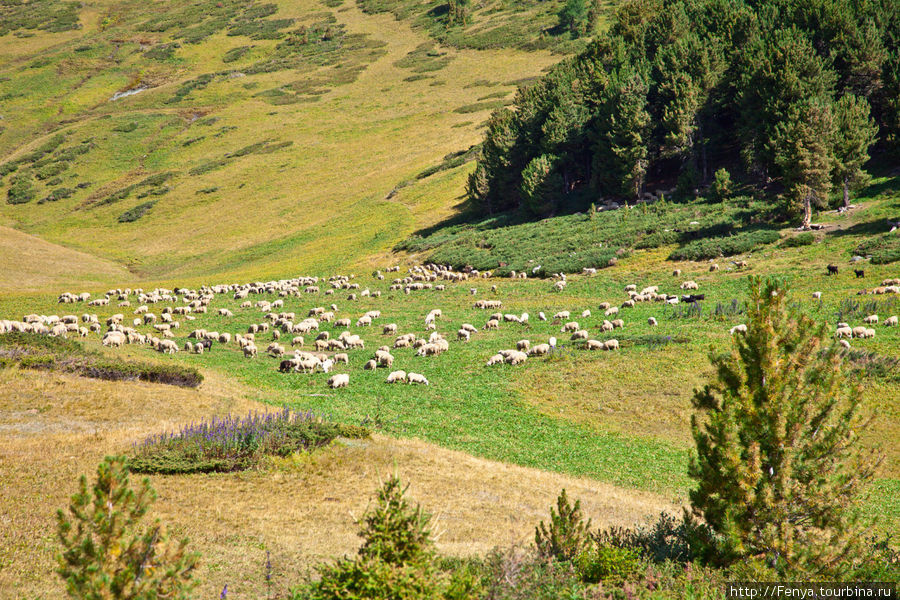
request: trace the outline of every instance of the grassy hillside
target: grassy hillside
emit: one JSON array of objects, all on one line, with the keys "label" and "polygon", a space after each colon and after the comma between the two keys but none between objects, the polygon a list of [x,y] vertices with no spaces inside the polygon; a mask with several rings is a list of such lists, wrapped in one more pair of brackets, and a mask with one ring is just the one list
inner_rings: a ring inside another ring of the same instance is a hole
[{"label": "grassy hillside", "polygon": [[[212,0],[190,4],[95,1],[67,10],[64,22],[80,29],[51,32],[21,28],[0,37],[0,172],[0,222],[55,243],[117,262],[143,278],[224,273],[252,277],[287,273],[299,268],[333,269],[387,249],[416,228],[445,216],[451,205],[443,198],[438,212],[405,189],[386,200],[397,183],[440,163],[443,156],[478,142],[479,125],[493,108],[509,99],[517,84],[559,59],[546,52],[459,50],[441,46],[388,14],[368,15],[351,3],[327,6],[313,0],[274,3],[216,2]],[[33,2],[16,9],[32,16],[55,10],[55,3]],[[455,195],[462,175],[444,172],[439,177],[452,180]]]}]

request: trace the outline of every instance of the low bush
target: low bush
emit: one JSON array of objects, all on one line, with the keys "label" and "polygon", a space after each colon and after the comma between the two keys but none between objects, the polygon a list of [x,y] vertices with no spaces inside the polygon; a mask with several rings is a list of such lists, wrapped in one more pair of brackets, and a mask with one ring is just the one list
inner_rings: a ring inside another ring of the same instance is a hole
[{"label": "low bush", "polygon": [[744,232],[725,237],[699,239],[691,242],[672,252],[669,257],[670,260],[688,260],[697,261],[720,257],[730,256],[749,252],[762,245],[774,243],[780,239],[780,234],[773,230],[759,230],[755,231]]},{"label": "low bush", "polygon": [[136,221],[143,217],[156,203],[155,199],[138,205],[121,214],[116,220],[120,223],[128,223]]},{"label": "low bush", "polygon": [[35,198],[35,191],[32,182],[31,174],[27,172],[20,172],[12,179],[11,184],[7,192],[7,203],[13,205],[24,204],[29,202]]},{"label": "low bush", "polygon": [[581,579],[588,583],[597,583],[604,581],[622,582],[632,577],[638,570],[640,566],[640,554],[635,550],[601,544],[597,544],[578,555],[575,561],[576,568]]},{"label": "low bush", "polygon": [[203,376],[195,369],[178,365],[126,361],[106,357],[99,353],[87,351],[81,343],[67,339],[29,333],[12,332],[0,335],[0,367],[20,366],[26,368],[54,370],[92,378],[115,381],[140,381],[173,385],[181,387],[198,387],[203,380]]},{"label": "low bush", "polygon": [[47,196],[38,201],[38,204],[42,204],[50,202],[54,202],[63,199],[71,197],[76,191],[70,188],[56,188]]},{"label": "low bush", "polygon": [[786,238],[782,243],[781,246],[787,248],[791,248],[812,245],[815,241],[815,237],[813,233],[809,232],[805,232],[797,235]]},{"label": "low bush", "polygon": [[207,472],[226,472],[244,470],[256,466],[263,456],[288,456],[296,452],[311,450],[326,445],[339,436],[359,438],[369,436],[369,431],[361,427],[347,426],[325,421],[308,412],[295,412],[285,407],[281,412],[258,414],[252,413],[242,418],[230,416],[189,425],[177,432],[154,435],[132,448],[131,468],[135,472],[169,474]]}]

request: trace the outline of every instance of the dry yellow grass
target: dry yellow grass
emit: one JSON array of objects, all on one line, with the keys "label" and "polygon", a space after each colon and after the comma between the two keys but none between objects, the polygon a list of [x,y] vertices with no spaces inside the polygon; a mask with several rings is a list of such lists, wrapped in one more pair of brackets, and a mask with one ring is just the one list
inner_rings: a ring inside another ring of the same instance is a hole
[{"label": "dry yellow grass", "polygon": [[[581,502],[596,524],[631,524],[674,506],[662,497],[590,481],[480,459],[415,440],[397,440],[376,435],[373,439],[336,444],[313,455],[271,461],[264,470],[234,474],[152,477],[159,499],[152,510],[179,535],[187,535],[203,556],[201,597],[213,597],[227,582],[231,597],[255,597],[263,592],[266,551],[271,553],[276,587],[282,589],[299,580],[308,567],[325,559],[353,552],[358,546],[354,517],[362,516],[381,478],[394,471],[410,484],[410,495],[434,514],[439,551],[457,556],[484,552],[495,546],[527,541],[563,486]],[[0,516],[0,598],[61,596],[60,582],[53,572],[56,543],[53,515],[74,491],[79,474],[91,474],[102,455],[125,451],[145,435],[215,414],[266,408],[246,398],[246,391],[211,374],[200,390],[187,390],[160,385],[104,382],[56,374],[9,370],[0,371],[0,465]]]},{"label": "dry yellow grass", "polygon": [[29,291],[52,288],[58,290],[64,286],[72,285],[87,286],[131,279],[131,274],[122,266],[95,256],[48,242],[39,238],[8,227],[0,226],[0,291]]}]

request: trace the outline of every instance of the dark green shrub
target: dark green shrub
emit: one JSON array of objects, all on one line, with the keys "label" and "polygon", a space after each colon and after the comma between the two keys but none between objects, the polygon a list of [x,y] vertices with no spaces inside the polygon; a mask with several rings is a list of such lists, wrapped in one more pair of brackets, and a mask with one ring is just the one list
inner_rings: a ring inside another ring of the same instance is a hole
[{"label": "dark green shrub", "polygon": [[54,202],[63,199],[71,197],[75,192],[75,190],[68,188],[57,188],[51,192],[48,196],[38,201],[38,204],[43,204],[49,202]]},{"label": "dark green shrub", "polygon": [[27,172],[21,172],[12,178],[11,184],[7,192],[7,203],[14,205],[27,203],[34,199],[36,194],[32,183],[31,174]]},{"label": "dark green shrub", "polygon": [[156,201],[149,201],[138,205],[121,214],[117,219],[119,223],[128,223],[136,221],[142,217],[155,205]]},{"label": "dark green shrub", "polygon": [[128,122],[124,122],[117,125],[112,128],[112,131],[118,132],[127,133],[135,131],[138,127],[138,123],[133,121]]},{"label": "dark green shrub", "polygon": [[809,232],[805,232],[797,235],[786,238],[782,243],[782,247],[791,248],[812,245],[815,241],[815,237],[813,233]]},{"label": "dark green shrub", "polygon": [[588,543],[591,522],[589,518],[585,523],[581,513],[580,501],[576,500],[574,505],[570,505],[564,488],[557,500],[557,509],[551,508],[549,527],[545,526],[543,520],[535,529],[535,544],[540,555],[562,561],[569,561],[581,554]]},{"label": "dark green shrub", "polygon": [[888,264],[900,260],[900,247],[890,249],[877,251],[873,253],[870,262],[873,264]]},{"label": "dark green shrub", "polygon": [[225,63],[235,62],[245,55],[252,48],[249,46],[240,46],[229,50],[223,55],[222,60]]},{"label": "dark green shrub", "polygon": [[757,230],[759,231],[743,232],[731,236],[718,238],[706,238],[693,241],[674,251],[669,256],[669,260],[691,260],[696,261],[750,252],[761,245],[773,243],[780,239],[780,234],[773,230]]}]

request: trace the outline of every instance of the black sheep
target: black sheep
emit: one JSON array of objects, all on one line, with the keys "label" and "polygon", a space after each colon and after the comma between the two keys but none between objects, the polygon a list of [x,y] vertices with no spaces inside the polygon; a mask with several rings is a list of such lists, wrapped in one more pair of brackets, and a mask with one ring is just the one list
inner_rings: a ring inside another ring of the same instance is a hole
[{"label": "black sheep", "polygon": [[284,360],[280,362],[279,369],[280,372],[285,373],[292,371],[294,368],[294,363],[290,360]]},{"label": "black sheep", "polygon": [[862,278],[866,275],[863,269],[854,269],[854,271],[856,278]]},{"label": "black sheep", "polygon": [[827,275],[837,275],[839,270],[837,265],[829,264],[827,267]]}]

